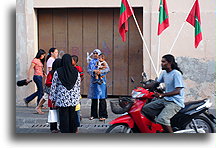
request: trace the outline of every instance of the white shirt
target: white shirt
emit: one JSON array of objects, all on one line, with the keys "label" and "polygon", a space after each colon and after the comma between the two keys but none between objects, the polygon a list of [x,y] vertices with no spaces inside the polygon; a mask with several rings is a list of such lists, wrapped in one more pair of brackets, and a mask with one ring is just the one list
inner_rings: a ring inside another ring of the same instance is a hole
[{"label": "white shirt", "polygon": [[47,76],[49,72],[48,68],[52,68],[52,65],[55,60],[55,58],[51,57],[50,57],[47,62]]}]

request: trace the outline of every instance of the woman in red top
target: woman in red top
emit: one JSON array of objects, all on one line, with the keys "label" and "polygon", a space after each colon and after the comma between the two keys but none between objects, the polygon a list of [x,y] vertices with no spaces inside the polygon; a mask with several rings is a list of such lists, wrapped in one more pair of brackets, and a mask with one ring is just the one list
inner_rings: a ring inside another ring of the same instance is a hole
[{"label": "woman in red top", "polygon": [[[45,85],[50,88],[52,84],[52,80],[54,72],[59,68],[62,67],[61,59],[56,59],[53,64],[52,66],[52,70],[48,73],[46,83]],[[55,107],[51,100],[49,98],[48,101],[48,107],[52,108],[56,108]]]},{"label": "woman in red top", "polygon": [[36,96],[38,96],[37,103],[38,105],[39,103],[39,102],[43,95],[43,89],[42,82],[43,76],[47,76],[44,73],[43,69],[45,58],[46,53],[43,49],[39,49],[35,58],[33,59],[27,74],[28,78],[27,76],[27,82],[31,81],[30,80],[30,76],[32,71],[34,70],[34,74],[33,79],[36,84],[37,88],[37,91],[31,95],[26,98],[24,98],[24,103],[25,101],[26,106],[28,106],[28,103],[33,100]]}]

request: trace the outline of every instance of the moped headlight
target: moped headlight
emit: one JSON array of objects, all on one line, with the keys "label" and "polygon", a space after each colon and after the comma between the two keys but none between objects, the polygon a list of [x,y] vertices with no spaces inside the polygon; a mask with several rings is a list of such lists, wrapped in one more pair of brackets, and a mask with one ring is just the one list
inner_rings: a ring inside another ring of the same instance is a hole
[{"label": "moped headlight", "polygon": [[140,93],[137,97],[138,98],[142,98],[145,94]]},{"label": "moped headlight", "polygon": [[132,98],[138,98],[142,95],[141,92],[132,91]]}]

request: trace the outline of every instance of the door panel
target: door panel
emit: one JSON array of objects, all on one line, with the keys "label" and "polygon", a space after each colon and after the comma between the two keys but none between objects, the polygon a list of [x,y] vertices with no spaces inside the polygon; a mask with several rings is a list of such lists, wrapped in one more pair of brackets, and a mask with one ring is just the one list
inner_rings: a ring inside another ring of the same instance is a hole
[{"label": "door panel", "polygon": [[113,85],[112,84],[113,80],[112,76],[113,66],[113,29],[113,9],[99,9],[98,12],[98,46],[104,54],[106,58],[106,62],[107,62],[111,70],[112,71],[107,74],[107,85],[108,95],[112,95],[113,93],[112,89]]},{"label": "door panel", "polygon": [[67,41],[68,43],[67,36],[67,9],[53,9],[53,36],[54,38],[53,42],[53,46],[61,51],[65,51],[63,52],[68,53],[67,46]]},{"label": "door panel", "polygon": [[40,27],[38,29],[39,41],[38,39],[39,43],[39,46],[40,48],[45,50],[48,54],[49,49],[53,46],[53,34],[52,30],[53,32],[52,13],[52,9],[41,9],[40,11],[40,15],[38,17],[38,24]]},{"label": "door panel", "polygon": [[[77,55],[78,57],[78,62],[77,64],[82,67],[84,67],[83,60],[82,36],[82,27],[81,27],[83,23],[82,20],[82,9],[68,9],[68,44],[69,54],[73,55]],[[82,82],[81,84],[81,94],[83,94],[84,88],[84,86]],[[85,74],[84,77],[86,77]]]},{"label": "door panel", "polygon": [[114,65],[113,70],[113,80],[114,78],[113,85],[113,94],[119,95],[123,95],[128,94],[128,63],[128,33],[126,34],[126,38],[127,38],[125,42],[123,42],[119,33],[118,28],[120,9],[115,9],[114,12],[114,48],[113,65]]},{"label": "door panel", "polygon": [[[128,84],[129,84],[128,94],[130,94],[132,90],[133,88],[134,90],[134,86],[140,86],[140,82],[142,79],[142,78],[141,74],[143,69],[142,58],[143,49],[142,51],[143,44],[142,46],[143,43],[133,18],[132,17],[129,21],[129,53],[128,57],[129,61],[129,67],[128,71],[129,75],[129,80]],[[140,9],[134,9],[139,26],[143,26],[142,19],[142,10]],[[135,81],[135,83],[133,84],[130,79],[132,77],[133,77]],[[141,31],[142,31],[142,27],[141,27]]]},{"label": "door panel", "polygon": [[84,63],[83,68],[85,71],[85,78],[83,82],[84,86],[84,94],[87,94],[90,82],[90,76],[91,75],[87,74],[87,67],[88,65],[86,60],[87,56],[87,52],[91,52],[95,49],[98,48],[97,43],[97,9],[84,9],[83,12],[83,61],[84,59],[83,65]]}]

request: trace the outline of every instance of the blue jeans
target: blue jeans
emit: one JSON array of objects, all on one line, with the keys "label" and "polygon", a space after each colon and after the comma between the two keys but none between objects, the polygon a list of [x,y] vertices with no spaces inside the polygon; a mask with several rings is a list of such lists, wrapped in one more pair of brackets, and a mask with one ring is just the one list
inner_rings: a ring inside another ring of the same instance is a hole
[{"label": "blue jeans", "polygon": [[39,104],[41,97],[42,99],[43,93],[43,89],[42,80],[42,76],[34,75],[33,78],[34,82],[35,82],[37,87],[37,91],[31,95],[26,98],[25,97],[25,101],[29,103],[31,101],[37,96],[38,96],[37,102],[37,106]]}]

